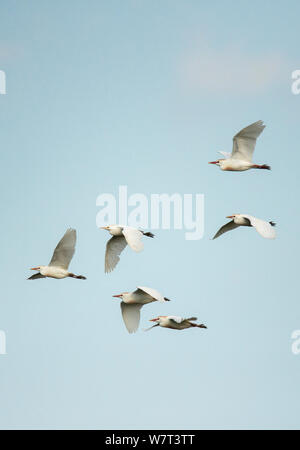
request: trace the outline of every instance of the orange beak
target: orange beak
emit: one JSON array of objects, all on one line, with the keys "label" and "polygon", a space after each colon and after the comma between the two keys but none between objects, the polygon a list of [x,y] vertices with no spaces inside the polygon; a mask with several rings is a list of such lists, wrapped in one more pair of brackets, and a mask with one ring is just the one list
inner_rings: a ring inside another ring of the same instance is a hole
[{"label": "orange beak", "polygon": [[113,295],[113,297],[118,298],[122,298],[122,295],[120,294],[118,295]]},{"label": "orange beak", "polygon": [[234,215],[230,215],[232,216],[226,216],[226,218],[232,218],[230,219],[234,218]]},{"label": "orange beak", "polygon": [[213,162],[209,162],[209,164],[216,164],[220,161],[211,161]]},{"label": "orange beak", "polygon": [[153,318],[155,319],[151,319],[148,321],[154,322],[159,320],[159,318]]},{"label": "orange beak", "polygon": [[34,271],[40,270],[39,267],[34,267],[36,268],[30,268],[30,270],[36,270]]}]

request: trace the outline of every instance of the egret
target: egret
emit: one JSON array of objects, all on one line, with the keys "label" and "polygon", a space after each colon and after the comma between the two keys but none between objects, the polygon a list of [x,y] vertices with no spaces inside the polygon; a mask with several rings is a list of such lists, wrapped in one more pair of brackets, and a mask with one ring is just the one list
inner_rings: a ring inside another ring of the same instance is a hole
[{"label": "egret", "polygon": [[265,128],[264,122],[260,120],[246,127],[234,136],[232,153],[220,152],[224,157],[215,161],[212,161],[208,164],[215,164],[219,166],[222,171],[245,171],[251,169],[264,169],[271,170],[270,166],[265,164],[261,165],[255,164],[252,162],[252,158],[256,143],[256,140]]},{"label": "egret", "polygon": [[154,289],[147,287],[139,287],[133,292],[126,292],[112,296],[114,297],[122,299],[121,306],[121,310],[123,319],[126,327],[129,333],[136,332],[138,328],[140,320],[140,311],[143,305],[156,301],[163,302],[170,301],[170,300]]},{"label": "egret", "polygon": [[105,261],[105,273],[113,271],[120,259],[120,254],[125,248],[128,243],[130,248],[136,252],[139,252],[143,250],[144,246],[142,241],[142,237],[145,236],[153,238],[155,236],[150,232],[145,232],[136,228],[131,227],[127,226],[115,225],[111,225],[107,226],[101,227],[100,228],[108,231],[113,237],[108,241],[106,246]]},{"label": "egret", "polygon": [[195,327],[202,328],[206,329],[207,328],[204,324],[200,324],[192,323],[198,319],[196,317],[184,318],[177,316],[157,316],[159,317],[149,320],[152,322],[156,322],[155,325],[154,325],[146,330],[144,331],[147,331],[155,327],[159,326],[164,328],[168,328],[172,329],[181,330],[188,328]]},{"label": "egret", "polygon": [[263,237],[269,239],[273,239],[277,236],[274,228],[276,224],[272,221],[268,222],[257,218],[247,214],[235,214],[236,215],[226,216],[232,220],[221,227],[212,239],[215,239],[222,235],[222,234],[232,230],[240,226],[254,227],[259,234]]},{"label": "egret", "polygon": [[28,278],[30,280],[34,280],[39,278],[43,278],[47,277],[59,279],[70,277],[78,279],[85,279],[87,278],[81,275],[76,275],[68,271],[68,267],[73,256],[75,251],[76,239],[76,229],[69,228],[64,235],[57,245],[54,251],[52,258],[50,262],[47,266],[37,266],[31,269],[39,272]]}]

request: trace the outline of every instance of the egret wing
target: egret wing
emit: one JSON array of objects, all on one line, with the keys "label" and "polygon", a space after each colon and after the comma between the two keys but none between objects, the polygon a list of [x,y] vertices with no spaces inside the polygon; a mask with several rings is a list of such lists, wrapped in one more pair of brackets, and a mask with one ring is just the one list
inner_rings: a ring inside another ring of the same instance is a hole
[{"label": "egret wing", "polygon": [[236,224],[234,224],[236,223],[232,220],[221,227],[218,231],[213,238],[214,240],[223,234],[236,228],[240,226]]},{"label": "egret wing", "polygon": [[181,318],[183,317],[175,316],[168,316],[168,318],[170,321],[175,323],[178,324],[182,323],[185,319]]},{"label": "egret wing", "polygon": [[165,302],[165,299],[163,295],[156,290],[152,288],[146,287],[138,287],[136,292],[135,290],[135,294],[136,293],[139,291],[141,291],[147,294],[151,297],[158,301],[163,302]]},{"label": "egret wing", "polygon": [[141,231],[131,227],[124,227],[123,230],[123,235],[124,235],[128,245],[130,246],[133,251],[139,252],[143,250],[144,246],[142,240],[143,234]]},{"label": "egret wing", "polygon": [[250,222],[251,224],[262,237],[269,239],[275,239],[276,235],[276,232],[273,226],[268,222],[261,219],[259,219],[249,215],[243,215],[243,217],[247,218]]},{"label": "egret wing", "polygon": [[120,260],[120,255],[121,253],[125,248],[127,244],[125,237],[121,236],[113,236],[107,243],[106,247],[105,260],[105,273],[112,272]]},{"label": "egret wing", "polygon": [[144,331],[148,331],[155,327],[159,326],[159,324],[156,324],[152,326],[143,330]]},{"label": "egret wing", "polygon": [[129,333],[133,333],[137,331],[139,325],[140,319],[140,310],[143,305],[139,304],[128,304],[124,302],[121,302],[121,309],[123,320],[127,329]]},{"label": "egret wing", "polygon": [[264,130],[265,126],[262,121],[258,121],[243,129],[233,137],[233,142],[232,159],[237,159],[246,161],[251,162],[256,143],[256,140],[262,132]]},{"label": "egret wing", "polygon": [[67,270],[75,251],[76,239],[76,229],[69,228],[64,235],[57,245],[55,249],[51,260],[48,266],[55,266],[60,267]]},{"label": "egret wing", "polygon": [[41,278],[46,278],[46,277],[39,273],[37,273],[33,275],[30,277],[26,279],[30,280],[33,280]]},{"label": "egret wing", "polygon": [[231,153],[223,151],[219,151],[218,153],[219,153],[226,159],[232,158],[231,157]]}]

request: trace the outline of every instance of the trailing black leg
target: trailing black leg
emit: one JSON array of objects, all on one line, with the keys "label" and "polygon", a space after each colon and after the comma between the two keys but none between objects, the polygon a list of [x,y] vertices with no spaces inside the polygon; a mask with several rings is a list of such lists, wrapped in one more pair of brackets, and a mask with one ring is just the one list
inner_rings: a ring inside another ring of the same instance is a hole
[{"label": "trailing black leg", "polygon": [[80,275],[76,275],[72,273],[68,273],[70,274],[67,276],[78,279],[82,279],[84,280],[87,278],[84,276]]},{"label": "trailing black leg", "polygon": [[155,235],[153,233],[149,232],[143,232],[143,236],[144,235],[148,237],[154,238]]}]

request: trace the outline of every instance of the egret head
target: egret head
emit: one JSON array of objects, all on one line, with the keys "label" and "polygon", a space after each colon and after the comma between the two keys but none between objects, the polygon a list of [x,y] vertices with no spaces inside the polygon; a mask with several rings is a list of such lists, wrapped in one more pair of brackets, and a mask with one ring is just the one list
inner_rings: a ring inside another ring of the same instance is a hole
[{"label": "egret head", "polygon": [[159,316],[156,318],[151,319],[148,321],[154,322],[158,322],[159,323],[162,318],[166,318],[168,316]]},{"label": "egret head", "polygon": [[214,164],[220,166],[221,165],[221,161],[223,161],[223,159],[219,159],[214,161],[209,162],[209,164]]}]

